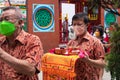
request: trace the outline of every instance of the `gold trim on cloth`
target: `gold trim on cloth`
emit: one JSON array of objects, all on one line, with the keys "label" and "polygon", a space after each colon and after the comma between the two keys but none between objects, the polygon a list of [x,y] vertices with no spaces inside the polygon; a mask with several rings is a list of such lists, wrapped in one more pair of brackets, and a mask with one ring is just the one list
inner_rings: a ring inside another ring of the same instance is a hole
[{"label": "gold trim on cloth", "polygon": [[[75,65],[74,67],[76,60],[80,57],[76,55],[64,56],[66,55],[60,55],[48,53],[45,53],[42,58],[42,64],[40,69],[46,74],[43,74],[44,77],[47,73],[49,76],[49,77],[54,78],[53,80],[67,80],[71,78],[74,78],[76,75],[74,71]],[[57,78],[58,78],[59,75],[59,79],[54,79]],[[45,79],[43,80],[47,80],[49,79]]]}]

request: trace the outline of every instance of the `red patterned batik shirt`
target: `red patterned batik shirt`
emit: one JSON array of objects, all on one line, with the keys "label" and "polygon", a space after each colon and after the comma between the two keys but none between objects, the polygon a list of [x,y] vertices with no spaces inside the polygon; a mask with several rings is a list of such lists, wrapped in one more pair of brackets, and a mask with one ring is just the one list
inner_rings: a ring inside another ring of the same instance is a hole
[{"label": "red patterned batik shirt", "polygon": [[[94,37],[88,33],[85,35],[84,36],[81,42],[80,43],[78,39],[78,41],[73,40],[69,41],[68,46],[76,46],[80,48],[81,50],[89,52],[89,57],[94,60],[100,59],[104,59],[104,54],[105,54],[103,45],[100,40]],[[75,67],[75,71],[77,75],[76,78],[76,80],[99,80],[100,74],[100,68],[97,68],[80,60],[79,58],[76,62]]]},{"label": "red patterned batik shirt", "polygon": [[[43,50],[41,42],[39,38],[40,37],[38,37],[34,35],[29,34],[22,30],[18,36],[16,38],[14,42],[15,42],[15,45],[13,46],[9,46],[6,37],[4,37],[0,38],[0,45],[2,49],[6,51],[6,52],[14,57],[18,58],[16,59],[26,60],[30,63],[34,65],[36,68],[37,69],[39,70],[41,61],[41,57],[43,54]],[[37,72],[34,76],[29,76],[21,74],[13,69],[12,67],[5,63],[0,60],[0,80],[38,80]]]}]

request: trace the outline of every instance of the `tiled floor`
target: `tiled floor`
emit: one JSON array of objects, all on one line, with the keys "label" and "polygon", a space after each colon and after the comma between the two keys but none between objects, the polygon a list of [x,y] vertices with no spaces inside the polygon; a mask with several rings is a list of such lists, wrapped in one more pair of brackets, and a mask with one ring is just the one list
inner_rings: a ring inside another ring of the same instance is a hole
[{"label": "tiled floor", "polygon": [[[111,78],[110,77],[110,73],[105,71],[104,70],[103,80],[110,80]],[[39,80],[43,80],[42,77],[42,71],[39,75]]]},{"label": "tiled floor", "polygon": [[103,80],[111,80],[110,72],[107,72],[104,70]]}]

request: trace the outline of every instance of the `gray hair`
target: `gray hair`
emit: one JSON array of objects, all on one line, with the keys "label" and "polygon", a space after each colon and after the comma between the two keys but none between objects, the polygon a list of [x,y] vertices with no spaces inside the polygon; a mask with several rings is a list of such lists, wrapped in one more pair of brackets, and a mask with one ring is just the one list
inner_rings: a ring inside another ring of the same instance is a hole
[{"label": "gray hair", "polygon": [[22,19],[22,15],[19,7],[9,6],[10,7],[5,7],[3,10],[3,12],[11,9],[14,10],[15,10],[15,15],[16,15],[18,19]]}]

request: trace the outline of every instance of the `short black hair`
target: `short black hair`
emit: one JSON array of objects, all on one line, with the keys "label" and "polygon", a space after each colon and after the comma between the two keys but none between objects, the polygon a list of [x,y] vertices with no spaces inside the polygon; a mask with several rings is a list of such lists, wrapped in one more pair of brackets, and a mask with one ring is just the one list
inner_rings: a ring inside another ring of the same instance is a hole
[{"label": "short black hair", "polygon": [[111,27],[111,25],[118,26],[118,23],[114,22],[111,22],[110,25]]},{"label": "short black hair", "polygon": [[90,22],[90,21],[86,13],[80,12],[82,13],[79,13],[75,14],[72,18],[72,24],[74,20],[78,20],[83,19],[84,23],[87,24]]}]

